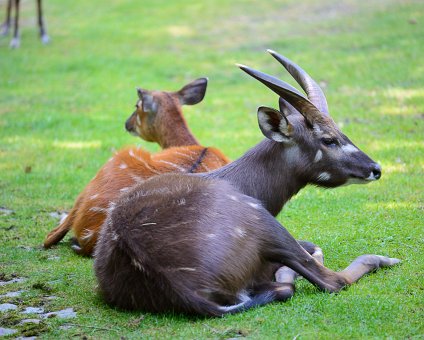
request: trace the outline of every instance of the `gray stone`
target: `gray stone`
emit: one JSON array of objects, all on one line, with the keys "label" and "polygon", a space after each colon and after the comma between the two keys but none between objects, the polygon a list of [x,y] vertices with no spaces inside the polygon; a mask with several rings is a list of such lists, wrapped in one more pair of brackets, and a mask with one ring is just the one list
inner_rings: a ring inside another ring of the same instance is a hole
[{"label": "gray stone", "polygon": [[76,316],[76,312],[74,312],[73,308],[69,308],[55,312],[53,312],[42,314],[42,315],[43,318],[47,318],[56,317],[64,319],[71,318],[75,318]]},{"label": "gray stone", "polygon": [[10,310],[16,310],[17,308],[17,306],[13,304],[7,303],[3,303],[5,304],[0,304],[0,312],[4,312]]},{"label": "gray stone", "polygon": [[23,320],[18,324],[22,325],[27,323],[31,323],[38,324],[42,321],[38,319],[25,319]]},{"label": "gray stone", "polygon": [[0,298],[12,297],[16,297],[20,296],[24,291],[25,293],[25,290],[18,290],[20,291],[11,292],[5,293],[7,294],[0,295]]},{"label": "gray stone", "polygon": [[22,310],[22,314],[39,314],[44,313],[44,309],[40,307],[27,307],[23,312]]},{"label": "gray stone", "polygon": [[4,336],[12,334],[17,333],[17,330],[13,329],[6,328],[0,327],[0,336]]},{"label": "gray stone", "polygon": [[23,278],[15,278],[13,279],[12,279],[8,281],[0,281],[0,286],[9,285],[7,284],[17,283],[25,281],[25,279]]}]

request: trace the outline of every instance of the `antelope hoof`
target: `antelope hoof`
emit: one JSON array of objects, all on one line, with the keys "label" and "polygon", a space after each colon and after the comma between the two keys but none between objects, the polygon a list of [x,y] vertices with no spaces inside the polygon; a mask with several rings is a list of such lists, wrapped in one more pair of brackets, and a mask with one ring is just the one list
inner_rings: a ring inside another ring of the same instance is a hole
[{"label": "antelope hoof", "polygon": [[43,34],[41,37],[41,42],[45,45],[49,43],[50,42],[50,38],[47,34]]},{"label": "antelope hoof", "polygon": [[9,45],[11,49],[12,48],[13,49],[21,47],[20,46],[20,38],[13,38],[10,43]]}]

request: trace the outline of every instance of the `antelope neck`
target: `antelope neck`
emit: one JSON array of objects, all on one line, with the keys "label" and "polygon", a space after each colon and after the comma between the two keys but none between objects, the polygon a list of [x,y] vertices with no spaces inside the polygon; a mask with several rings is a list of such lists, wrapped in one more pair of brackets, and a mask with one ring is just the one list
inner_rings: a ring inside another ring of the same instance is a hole
[{"label": "antelope neck", "polygon": [[200,174],[201,177],[222,179],[229,182],[243,193],[260,200],[268,211],[275,216],[280,212],[285,203],[307,184],[299,175],[300,171],[296,171],[293,152],[295,146],[288,146],[265,139],[247,152],[239,159],[217,170],[204,174]]}]

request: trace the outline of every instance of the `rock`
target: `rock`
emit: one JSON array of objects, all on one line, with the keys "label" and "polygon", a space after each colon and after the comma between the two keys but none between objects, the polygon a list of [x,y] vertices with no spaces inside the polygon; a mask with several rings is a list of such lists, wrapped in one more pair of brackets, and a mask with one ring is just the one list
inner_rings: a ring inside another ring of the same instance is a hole
[{"label": "rock", "polygon": [[20,291],[11,292],[5,293],[7,294],[0,295],[0,298],[11,297],[16,297],[20,296],[24,291],[25,293],[25,290],[18,290]]},{"label": "rock", "polygon": [[27,307],[23,312],[22,310],[22,314],[39,314],[44,313],[44,309],[40,307]]},{"label": "rock", "polygon": [[4,312],[10,310],[16,310],[17,308],[17,306],[13,304],[7,303],[3,303],[5,304],[0,304],[0,312]]},{"label": "rock", "polygon": [[25,279],[23,278],[14,278],[8,281],[0,281],[0,286],[9,285],[7,284],[17,283],[25,281]]},{"label": "rock", "polygon": [[11,329],[0,327],[0,336],[4,336],[12,334],[17,333],[17,330],[13,329]]},{"label": "rock", "polygon": [[74,312],[73,308],[69,308],[59,311],[42,314],[43,319],[44,318],[47,318],[56,317],[64,319],[71,318],[75,318],[76,316],[76,312]]},{"label": "rock", "polygon": [[38,319],[25,319],[23,320],[18,324],[22,325],[27,323],[31,323],[38,324],[42,321]]}]

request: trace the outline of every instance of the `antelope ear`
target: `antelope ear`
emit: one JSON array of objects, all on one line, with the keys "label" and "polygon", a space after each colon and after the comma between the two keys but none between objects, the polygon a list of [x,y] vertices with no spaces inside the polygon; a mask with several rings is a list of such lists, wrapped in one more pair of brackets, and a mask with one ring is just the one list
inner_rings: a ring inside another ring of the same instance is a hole
[{"label": "antelope ear", "polygon": [[268,138],[277,142],[291,142],[291,137],[293,129],[292,125],[288,121],[284,114],[274,109],[266,107],[259,107],[257,113],[259,126],[264,136]]},{"label": "antelope ear", "polygon": [[205,95],[207,86],[208,78],[199,78],[186,85],[181,89],[177,92],[181,105],[194,105],[202,101]]},{"label": "antelope ear", "polygon": [[141,102],[143,106],[143,111],[149,113],[156,113],[158,110],[158,104],[155,99],[150,93],[144,92],[142,96],[140,96]]}]

